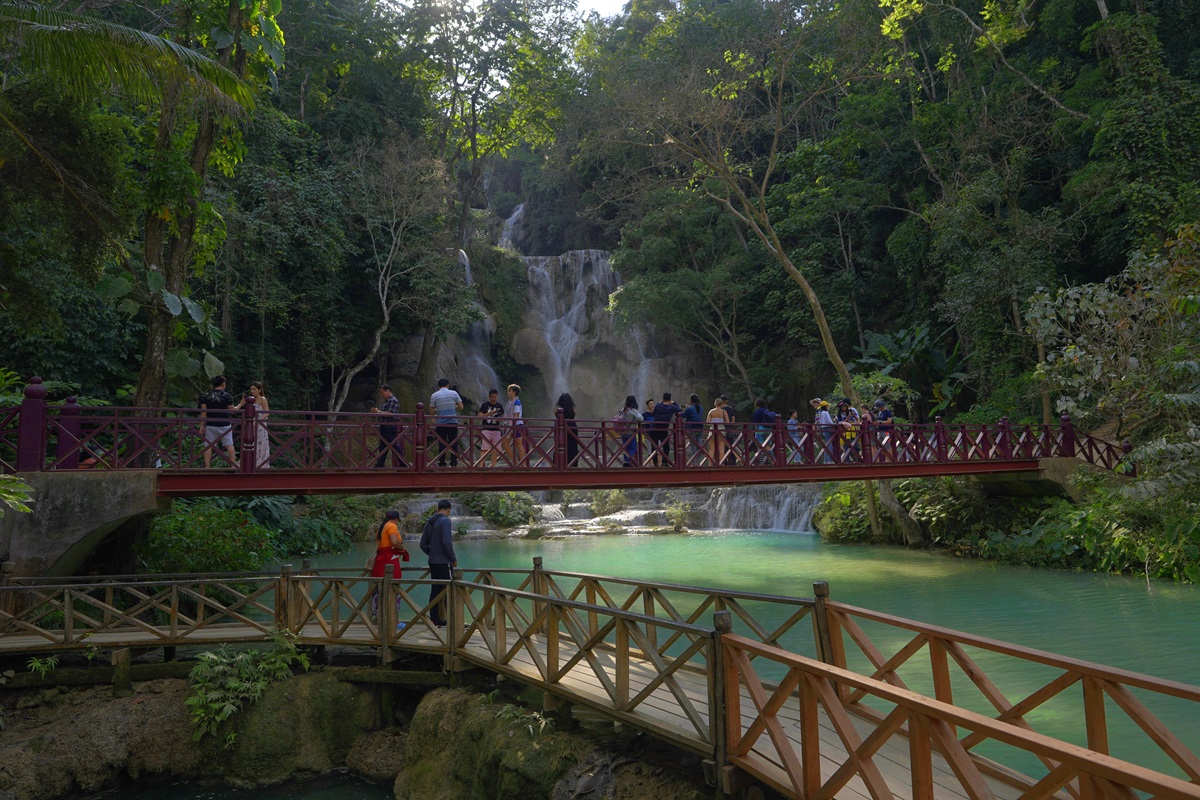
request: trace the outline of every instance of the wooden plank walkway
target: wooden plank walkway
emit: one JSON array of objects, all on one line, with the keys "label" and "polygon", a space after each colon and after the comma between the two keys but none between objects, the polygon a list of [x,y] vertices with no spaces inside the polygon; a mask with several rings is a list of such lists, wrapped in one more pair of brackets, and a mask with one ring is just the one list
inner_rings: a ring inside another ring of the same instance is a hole
[{"label": "wooden plank walkway", "polygon": [[[1200,689],[831,602],[826,584],[814,584],[815,599],[780,597],[543,570],[538,558],[532,570],[477,570],[469,582],[459,570],[444,587],[449,629],[432,626],[427,591],[437,584],[424,577],[404,581],[284,570],[278,575],[119,577],[91,584],[83,580],[31,581],[0,588],[0,655],[106,648],[207,647],[223,643],[263,643],[278,630],[291,631],[300,645],[357,646],[377,651],[383,663],[406,651],[442,658],[448,670],[481,668],[537,688],[702,755],[715,769],[717,785],[727,793],[749,774],[792,798],[869,800],[1128,800],[1140,795],[1163,800],[1200,800],[1200,759],[1130,691],[1200,704]],[[1109,721],[1120,709],[1179,767],[1174,775],[1110,757]],[[1065,742],[1038,732],[1029,713],[1079,684],[1088,745]],[[971,653],[1016,659],[1050,669],[1045,686],[1016,695],[994,683]],[[1025,752],[1045,767],[1029,776],[1015,773],[972,750],[986,741]],[[955,667],[995,709],[995,716],[964,710],[965,691],[950,682]],[[912,692],[898,673],[900,667],[930,671],[934,695]],[[868,635],[865,623],[909,634],[907,643],[880,648]],[[849,648],[859,650],[874,671],[857,673],[846,667]],[[817,658],[802,656],[809,621]],[[376,595],[384,620],[371,618]]]}]

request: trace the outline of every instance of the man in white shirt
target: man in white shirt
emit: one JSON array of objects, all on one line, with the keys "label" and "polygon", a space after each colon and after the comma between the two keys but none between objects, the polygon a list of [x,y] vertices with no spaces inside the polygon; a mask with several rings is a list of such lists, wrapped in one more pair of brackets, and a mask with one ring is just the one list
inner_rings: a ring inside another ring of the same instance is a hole
[{"label": "man in white shirt", "polygon": [[458,437],[457,412],[464,408],[460,395],[449,386],[449,380],[444,378],[438,381],[438,390],[432,393],[430,400],[431,410],[436,414],[435,431],[435,444],[439,447],[438,466],[446,467],[446,450],[450,449],[450,467],[456,467],[458,462]]}]

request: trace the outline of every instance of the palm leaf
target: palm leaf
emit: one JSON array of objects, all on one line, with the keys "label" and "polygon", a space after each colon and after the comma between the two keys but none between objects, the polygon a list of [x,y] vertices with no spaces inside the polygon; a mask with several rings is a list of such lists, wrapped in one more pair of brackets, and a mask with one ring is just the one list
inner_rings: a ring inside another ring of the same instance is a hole
[{"label": "palm leaf", "polygon": [[172,81],[181,82],[212,106],[230,112],[239,112],[254,105],[250,88],[227,69],[212,59],[162,37],[83,15],[60,11],[22,0],[0,0],[0,41],[15,45],[18,60],[29,69],[52,76],[70,93],[82,99],[102,97],[115,89],[137,100],[156,101]]}]

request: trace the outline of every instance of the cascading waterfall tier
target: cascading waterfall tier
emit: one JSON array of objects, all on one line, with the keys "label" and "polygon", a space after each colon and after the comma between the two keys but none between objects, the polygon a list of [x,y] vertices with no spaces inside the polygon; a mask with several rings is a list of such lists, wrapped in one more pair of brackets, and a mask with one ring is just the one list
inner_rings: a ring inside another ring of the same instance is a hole
[{"label": "cascading waterfall tier", "polygon": [[712,496],[702,510],[708,513],[705,527],[717,529],[813,531],[812,516],[821,498],[821,487],[816,484],[788,484],[719,488],[714,490]]}]

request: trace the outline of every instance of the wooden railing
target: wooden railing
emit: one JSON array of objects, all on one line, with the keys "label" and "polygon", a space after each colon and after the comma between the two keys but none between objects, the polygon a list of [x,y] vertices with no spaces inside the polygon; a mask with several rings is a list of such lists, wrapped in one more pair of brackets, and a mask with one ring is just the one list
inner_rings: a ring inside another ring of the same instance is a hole
[{"label": "wooden railing", "polygon": [[[834,602],[823,583],[806,599],[544,570],[538,558],[531,570],[457,570],[452,581],[434,581],[417,569],[403,579],[370,578],[351,570],[184,576],[12,580],[0,587],[0,651],[36,652],[73,649],[265,641],[277,630],[290,630],[303,645],[354,644],[377,647],[385,663],[396,649],[441,655],[449,666],[471,663],[541,688],[573,702],[585,704],[762,779],[790,796],[826,800],[853,781],[856,792],[888,798],[896,781],[912,787],[912,797],[932,797],[931,780],[968,798],[988,798],[999,781],[1029,799],[1132,800],[1134,795],[1200,800],[1200,759],[1151,707],[1164,701],[1200,708],[1200,689]],[[1127,729],[1141,730],[1167,763],[1133,766],[1113,712],[1120,710]],[[1042,724],[1041,711],[1081,719],[1083,736],[1073,744]],[[1050,673],[1036,686],[1012,686],[1002,661],[1019,662],[1026,683],[1032,666]],[[432,625],[430,589],[444,587],[446,628]],[[844,749],[843,761],[822,771],[818,765]],[[1021,763],[1022,775],[1000,764]]]},{"label": "wooden railing", "polygon": [[[892,798],[899,784],[915,798],[934,798],[935,783],[953,783],[959,796],[979,800],[995,797],[979,759],[972,757],[962,740],[994,742],[1031,755],[1049,765],[1045,776],[1023,784],[1020,800],[1045,800],[1065,789],[1086,799],[1150,797],[1177,800],[1200,798],[1200,786],[1116,759],[1093,749],[1077,746],[892,685],[728,633],[721,637],[728,761],[792,797],[821,800],[836,797],[852,778],[861,781],[871,798]],[[879,707],[874,726],[865,731],[851,716],[839,692],[872,699]],[[843,762],[826,777],[821,769],[822,758],[830,755],[817,729],[821,716],[829,720],[842,744],[835,756]],[[799,702],[800,729],[796,741],[789,737],[779,711],[786,705]],[[786,669],[783,679],[772,685],[761,680],[751,656]],[[952,774],[935,776],[933,753],[940,753]],[[879,756],[883,746],[896,743],[887,760]],[[743,690],[749,695],[753,708],[742,710]],[[907,753],[906,763],[895,761],[895,752]]]},{"label": "wooden railing", "polygon": [[[1200,759],[1148,707],[1169,697],[1200,704],[1200,688],[1079,660],[830,601],[825,605],[832,640],[828,662],[902,689],[913,687],[945,703],[976,709],[999,721],[1033,732],[1043,720],[1051,722],[1064,713],[1083,718],[1088,749],[1108,755],[1132,742],[1131,732],[1139,731],[1152,741],[1189,781],[1200,782]],[[872,693],[844,686],[839,689],[844,704],[864,716],[877,718],[880,712],[866,704]],[[988,673],[1020,674],[1024,683],[1043,666],[1037,685],[1000,686]],[[885,650],[869,636],[864,623],[872,623],[878,637],[903,643]],[[983,743],[987,737],[973,732],[960,740],[967,751]],[[1123,735],[1112,737],[1108,731],[1122,722],[1112,712],[1124,714]],[[1083,797],[1084,787],[1065,787],[1073,797]],[[1021,662],[1021,670],[1005,669],[1005,662]],[[1055,766],[1043,757],[1042,764]]]},{"label": "wooden railing", "polygon": [[[669,423],[620,423],[609,420],[526,419],[493,421],[469,415],[458,417],[454,434],[443,441],[435,420],[419,403],[415,414],[382,415],[276,410],[264,419],[252,403],[225,418],[237,447],[239,472],[306,473],[372,470],[384,466],[393,471],[423,474],[452,469],[490,470],[492,462],[485,435],[502,434],[505,442],[495,459],[504,470],[540,473],[573,470],[605,471],[655,467],[675,470],[759,470],[846,465],[891,466],[901,475],[905,465],[987,465],[1054,457],[1078,457],[1108,469],[1117,469],[1124,453],[1120,447],[1075,433],[1067,416],[1056,426],[1011,425],[1005,418],[994,424],[947,425],[939,417],[929,424],[880,427],[868,425],[846,432],[805,422],[790,430],[781,415],[771,423],[685,423],[678,415]],[[206,459],[225,466],[227,455],[219,441],[207,443],[199,426],[217,427],[216,411],[204,419],[198,409],[107,407],[81,407],[70,397],[64,405],[48,406],[40,379],[32,380],[21,408],[0,408],[0,469],[10,473],[80,469],[190,471],[204,469]]]}]

